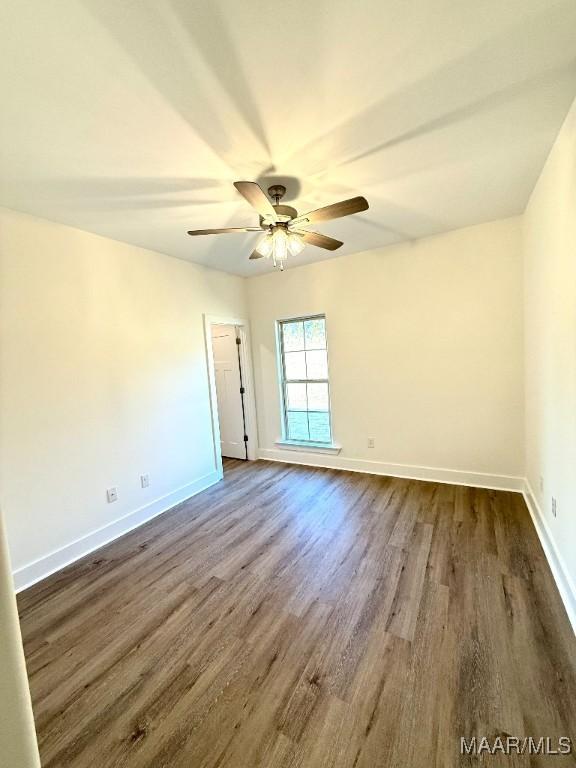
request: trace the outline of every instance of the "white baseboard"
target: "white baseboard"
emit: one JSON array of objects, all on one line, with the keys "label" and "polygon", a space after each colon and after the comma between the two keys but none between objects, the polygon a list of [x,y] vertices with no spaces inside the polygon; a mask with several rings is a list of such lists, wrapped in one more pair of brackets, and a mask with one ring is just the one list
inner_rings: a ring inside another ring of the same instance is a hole
[{"label": "white baseboard", "polygon": [[529,482],[525,479],[523,494],[534,525],[567,613],[574,632],[576,635],[576,589],[563,559],[556,545],[552,533]]},{"label": "white baseboard", "polygon": [[20,592],[57,571],[105,545],[206,489],[220,480],[221,476],[216,470],[191,483],[181,487],[170,493],[68,544],[14,571],[13,575],[16,592]]},{"label": "white baseboard", "polygon": [[395,477],[499,490],[522,492],[524,487],[524,479],[520,477],[438,468],[410,465],[396,464],[337,456],[317,455],[303,451],[274,449],[260,449],[259,457],[267,460],[344,470]]}]

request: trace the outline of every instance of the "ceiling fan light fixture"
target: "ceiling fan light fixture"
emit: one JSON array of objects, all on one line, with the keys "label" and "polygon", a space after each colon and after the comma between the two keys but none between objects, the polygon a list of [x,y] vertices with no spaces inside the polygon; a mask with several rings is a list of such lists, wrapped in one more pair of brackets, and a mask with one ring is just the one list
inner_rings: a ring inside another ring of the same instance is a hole
[{"label": "ceiling fan light fixture", "polygon": [[273,237],[271,233],[267,233],[264,237],[262,237],[256,247],[256,251],[262,256],[266,258],[270,257],[272,253],[274,245]]},{"label": "ceiling fan light fixture", "polygon": [[302,238],[302,237],[294,233],[288,233],[288,250],[292,256],[298,255],[305,247],[305,243]]},{"label": "ceiling fan light fixture", "polygon": [[279,226],[274,229],[273,236],[273,247],[272,252],[274,267],[279,266],[282,271],[284,263],[287,259],[288,253],[288,236],[285,228],[280,226]]}]

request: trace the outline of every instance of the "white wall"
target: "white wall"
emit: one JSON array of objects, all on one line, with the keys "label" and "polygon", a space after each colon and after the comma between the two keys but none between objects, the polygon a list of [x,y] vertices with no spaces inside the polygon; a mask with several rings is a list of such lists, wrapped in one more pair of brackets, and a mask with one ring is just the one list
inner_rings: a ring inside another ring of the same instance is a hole
[{"label": "white wall", "polygon": [[[576,622],[576,407],[576,101],[568,116],[532,195],[524,217],[526,360],[526,471],[532,494],[537,502],[542,525],[549,536],[570,594],[574,621]],[[557,518],[553,517],[551,510],[552,495],[557,499]]]},{"label": "white wall", "polygon": [[[17,570],[147,505],[172,505],[211,479],[215,470],[202,314],[244,316],[244,280],[203,268],[187,262],[7,210],[0,210],[0,473],[0,496],[7,524],[13,564]],[[60,554],[24,571],[22,580],[62,564]],[[118,487],[119,501],[108,505],[104,491],[110,486]],[[100,533],[101,541],[123,531],[125,521]],[[140,488],[140,473],[150,474],[150,488]],[[66,551],[68,558],[79,556],[83,543]]]},{"label": "white wall", "polygon": [[[260,440],[264,456],[277,457],[274,442],[282,433],[275,347],[275,323],[276,319],[326,312],[334,437],[343,446],[340,456],[329,461],[333,465],[363,468],[357,460],[485,474],[501,478],[469,476],[470,482],[516,484],[501,476],[523,477],[523,350],[521,229],[519,218],[513,218],[472,227],[410,243],[338,258],[248,280]],[[375,437],[376,449],[367,449],[367,437]],[[432,475],[450,479],[450,472]],[[416,470],[396,469],[401,472],[419,474]]]}]

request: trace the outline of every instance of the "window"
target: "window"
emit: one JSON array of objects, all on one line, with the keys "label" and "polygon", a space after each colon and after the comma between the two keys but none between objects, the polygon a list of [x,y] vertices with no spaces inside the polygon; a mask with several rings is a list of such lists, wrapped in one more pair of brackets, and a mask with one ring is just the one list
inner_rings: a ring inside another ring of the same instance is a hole
[{"label": "window", "polygon": [[284,418],[284,437],[288,440],[300,442],[330,444],[332,439],[330,409],[325,316],[315,316],[278,322]]}]

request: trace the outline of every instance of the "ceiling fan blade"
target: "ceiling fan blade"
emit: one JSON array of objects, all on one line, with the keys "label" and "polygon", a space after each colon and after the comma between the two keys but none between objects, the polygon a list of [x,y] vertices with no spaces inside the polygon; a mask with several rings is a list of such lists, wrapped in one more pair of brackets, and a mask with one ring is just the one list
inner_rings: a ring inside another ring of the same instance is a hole
[{"label": "ceiling fan blade", "polygon": [[333,251],[340,248],[344,243],[333,238],[314,232],[291,230],[302,238],[306,243],[325,249]]},{"label": "ceiling fan blade", "polygon": [[194,230],[188,231],[188,234],[193,236],[202,235],[206,235],[226,233],[256,232],[261,232],[263,228],[259,227],[243,227],[239,228],[226,228],[212,229]]},{"label": "ceiling fan blade", "polygon": [[276,221],[277,215],[270,201],[264,192],[258,184],[254,182],[242,181],[234,182],[235,187],[258,213],[264,217],[273,217]]},{"label": "ceiling fan blade", "polygon": [[327,206],[301,215],[297,217],[290,222],[291,227],[295,225],[300,226],[305,224],[328,220],[342,217],[367,210],[369,207],[367,200],[361,196],[360,196],[333,204]]},{"label": "ceiling fan blade", "polygon": [[254,250],[249,257],[251,260],[263,258],[263,255],[261,254],[256,250]]}]

